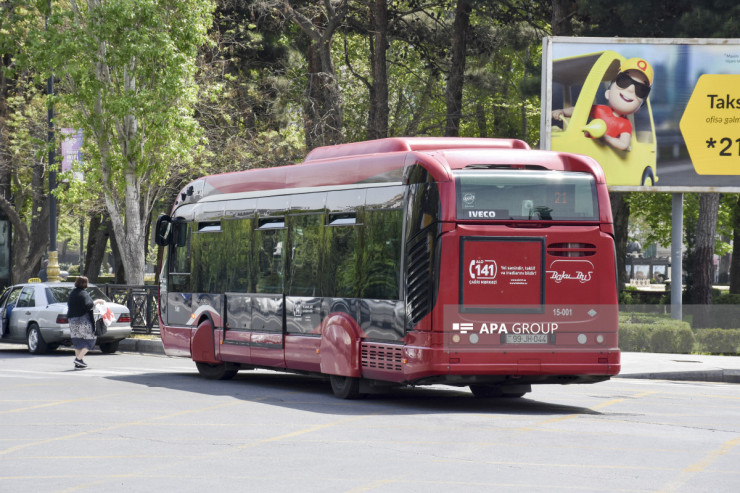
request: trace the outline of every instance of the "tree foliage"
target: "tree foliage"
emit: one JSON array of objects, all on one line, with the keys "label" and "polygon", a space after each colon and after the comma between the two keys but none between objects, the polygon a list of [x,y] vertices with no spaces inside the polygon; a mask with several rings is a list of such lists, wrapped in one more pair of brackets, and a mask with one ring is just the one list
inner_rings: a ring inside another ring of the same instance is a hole
[{"label": "tree foliage", "polygon": [[82,129],[86,137],[84,165],[85,183],[72,183],[70,193],[82,200],[103,196],[120,249],[128,283],[143,284],[147,243],[145,233],[151,211],[172,169],[190,166],[198,146],[199,128],[192,115],[197,93],[194,82],[195,62],[198,48],[204,44],[206,30],[211,20],[212,3],[200,0],[139,0],[135,1],[69,0],[69,4],[55,5],[48,29],[37,42],[36,63],[57,78],[60,89],[56,102],[60,108],[60,120],[70,127]]}]

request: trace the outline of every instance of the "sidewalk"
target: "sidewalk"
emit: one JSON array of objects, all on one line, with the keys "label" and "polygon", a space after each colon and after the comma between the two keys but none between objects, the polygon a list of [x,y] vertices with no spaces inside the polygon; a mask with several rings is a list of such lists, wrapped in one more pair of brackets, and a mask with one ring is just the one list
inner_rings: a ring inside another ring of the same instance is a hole
[{"label": "sidewalk", "polygon": [[[740,383],[740,356],[711,356],[687,354],[668,354],[623,352],[621,356],[622,366],[621,373],[615,378],[627,378],[711,382]],[[129,338],[120,342],[119,350],[123,352],[164,355],[163,347],[160,339],[145,339]]]},{"label": "sidewalk", "polygon": [[740,383],[740,356],[713,356],[689,354],[675,354],[623,352],[621,356],[622,368],[617,378],[631,378],[694,381],[736,383]]}]

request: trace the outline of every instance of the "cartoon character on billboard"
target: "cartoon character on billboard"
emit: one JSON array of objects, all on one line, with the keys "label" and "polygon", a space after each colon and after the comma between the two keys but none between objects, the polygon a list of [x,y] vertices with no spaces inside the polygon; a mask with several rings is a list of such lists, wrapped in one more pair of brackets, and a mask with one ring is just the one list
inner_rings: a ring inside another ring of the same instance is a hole
[{"label": "cartoon character on billboard", "polygon": [[[641,58],[625,58],[612,51],[553,61],[553,100],[558,102],[562,98],[563,107],[552,111],[552,119],[563,124],[562,130],[554,125],[551,140],[551,149],[586,154],[598,160],[604,169],[608,185],[652,185],[657,181],[655,132],[648,98],[653,84],[653,69],[647,61]],[[648,109],[645,117],[636,122],[636,115],[644,106]],[[568,99],[577,93],[577,99],[574,104]],[[562,94],[556,95],[557,90],[561,90]],[[605,83],[607,88],[601,93]]]}]

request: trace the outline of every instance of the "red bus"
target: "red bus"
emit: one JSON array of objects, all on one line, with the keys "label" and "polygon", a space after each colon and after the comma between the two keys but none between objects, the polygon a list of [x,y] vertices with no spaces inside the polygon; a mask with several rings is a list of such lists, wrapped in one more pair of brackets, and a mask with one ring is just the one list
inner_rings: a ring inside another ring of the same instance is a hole
[{"label": "red bus", "polygon": [[166,355],[191,357],[204,378],[229,379],[242,369],[262,368],[327,376],[335,396],[353,398],[393,386],[441,384],[469,387],[477,397],[522,396],[538,383],[591,383],[606,380],[619,372],[616,266],[611,209],[603,172],[594,159],[574,154],[532,150],[520,140],[460,138],[390,138],[314,149],[301,164],[207,176],[191,182],[180,192],[170,215],[159,216],[154,236],[163,249],[160,283],[160,328]]}]

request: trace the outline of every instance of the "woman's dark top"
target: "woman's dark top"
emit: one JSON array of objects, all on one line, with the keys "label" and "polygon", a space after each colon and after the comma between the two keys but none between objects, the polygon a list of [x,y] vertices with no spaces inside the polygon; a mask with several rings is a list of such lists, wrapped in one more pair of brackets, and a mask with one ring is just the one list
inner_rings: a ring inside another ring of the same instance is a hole
[{"label": "woman's dark top", "polygon": [[75,288],[71,292],[68,301],[68,317],[70,318],[83,316],[93,309],[94,303],[89,293],[83,289]]}]

